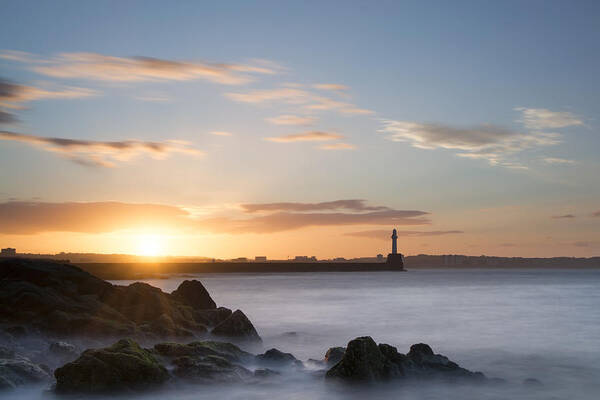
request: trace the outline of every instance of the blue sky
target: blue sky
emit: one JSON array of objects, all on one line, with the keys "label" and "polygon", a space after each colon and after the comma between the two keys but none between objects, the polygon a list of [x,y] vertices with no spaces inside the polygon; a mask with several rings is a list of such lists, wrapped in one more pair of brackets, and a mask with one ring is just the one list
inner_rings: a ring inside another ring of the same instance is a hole
[{"label": "blue sky", "polygon": [[[250,244],[241,251],[279,256],[299,251],[324,256],[370,254],[385,250],[387,236],[379,232],[396,224],[350,222],[363,209],[333,209],[348,219],[321,225],[312,223],[263,232],[245,226],[254,216],[240,210],[239,204],[303,203],[314,204],[343,199],[365,199],[367,203],[397,211],[418,210],[429,213],[429,222],[405,237],[405,252],[537,255],[594,255],[600,250],[600,218],[592,216],[600,209],[598,117],[600,113],[600,28],[600,3],[591,1],[445,2],[177,2],[2,2],[4,20],[0,28],[0,78],[12,85],[38,89],[33,99],[7,98],[2,109],[20,121],[0,125],[2,131],[29,137],[5,135],[0,144],[0,189],[5,213],[14,213],[15,203],[114,202],[163,204],[191,211],[200,228],[165,230],[166,224],[143,228],[166,236],[165,252],[228,256],[226,242],[242,234]],[[70,250],[131,251],[135,244],[119,246],[118,234],[140,234],[129,225],[107,230],[44,226],[26,234],[4,229],[0,239],[34,251],[51,251],[57,245],[39,237],[59,232]],[[214,227],[207,217],[245,222],[243,234]],[[138,65],[133,57],[149,57],[167,62],[190,62],[182,78],[180,66]],[[127,63],[128,69],[119,78],[100,76],[104,63]],[[190,69],[213,64],[235,65],[234,71],[219,70],[217,79]],[[108,150],[96,142],[137,140],[132,151]],[[76,149],[49,143],[44,138],[78,139],[87,142]],[[169,143],[160,155],[144,148],[139,142]],[[270,119],[293,115],[296,124],[274,124]],[[261,251],[275,240],[282,241],[285,247]],[[348,234],[373,231],[372,235],[353,236]],[[86,52],[84,61],[72,57]],[[289,206],[277,212],[293,213]],[[227,131],[231,136],[210,134]]]}]

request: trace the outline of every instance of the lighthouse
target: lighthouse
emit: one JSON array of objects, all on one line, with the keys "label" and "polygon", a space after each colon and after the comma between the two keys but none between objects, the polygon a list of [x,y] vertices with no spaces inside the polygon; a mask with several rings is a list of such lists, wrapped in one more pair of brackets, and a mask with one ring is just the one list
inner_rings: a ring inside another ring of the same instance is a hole
[{"label": "lighthouse", "polygon": [[397,230],[393,229],[391,237],[392,241],[392,249],[391,253],[387,257],[387,264],[388,264],[394,267],[394,269],[400,270],[404,270],[403,255],[397,251],[397,241],[398,237]]}]

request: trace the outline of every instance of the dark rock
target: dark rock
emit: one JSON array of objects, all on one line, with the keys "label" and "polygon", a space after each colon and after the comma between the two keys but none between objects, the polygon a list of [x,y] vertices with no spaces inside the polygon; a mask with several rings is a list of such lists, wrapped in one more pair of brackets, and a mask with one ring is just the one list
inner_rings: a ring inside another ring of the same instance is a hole
[{"label": "dark rock", "polygon": [[179,285],[179,287],[172,293],[172,297],[184,304],[185,304],[199,310],[212,309],[216,309],[216,304],[200,281],[196,280],[186,280]]},{"label": "dark rock", "polygon": [[54,373],[56,380],[56,391],[60,393],[104,393],[116,391],[140,391],[163,384],[169,377],[167,370],[158,362],[150,352],[142,348],[135,342],[129,339],[122,339],[109,348],[85,350],[78,359],[59,368]]},{"label": "dark rock", "polygon": [[251,322],[241,310],[236,310],[235,312],[212,330],[212,335],[249,340],[262,341]]},{"label": "dark rock", "polygon": [[27,331],[25,327],[18,325],[14,326],[11,326],[4,328],[4,331],[14,337],[21,337],[26,335]]},{"label": "dark rock", "polygon": [[302,367],[302,362],[297,359],[291,354],[282,352],[274,348],[272,348],[264,353],[256,356],[256,360],[261,364],[283,366],[288,366],[292,365],[298,367]]},{"label": "dark rock", "polygon": [[368,382],[382,380],[385,375],[384,371],[386,360],[384,356],[377,345],[371,337],[359,337],[349,342],[347,346],[342,360],[331,368],[326,374],[326,378],[338,378],[355,381],[364,381]]},{"label": "dark rock", "polygon": [[193,357],[198,357],[215,356],[220,357],[232,362],[246,362],[252,360],[254,356],[242,350],[233,344],[224,342],[208,341],[200,341],[187,344],[169,343],[159,343],[154,346],[154,351],[160,355],[169,358],[184,357],[182,356]]},{"label": "dark rock", "polygon": [[262,368],[260,369],[256,369],[254,372],[254,376],[261,379],[266,379],[281,375],[280,374],[280,373],[276,371],[266,368]]},{"label": "dark rock", "polygon": [[331,366],[336,364],[342,359],[344,354],[346,350],[344,347],[332,347],[327,350],[324,359],[327,365]]},{"label": "dark rock", "polygon": [[30,359],[17,355],[11,350],[4,348],[0,357],[0,389],[9,389],[28,384],[45,382],[50,380],[50,376],[47,371],[43,369],[40,365],[33,363]]},{"label": "dark rock", "polygon": [[215,326],[219,324],[225,320],[232,315],[232,311],[229,309],[224,307],[220,307],[216,309],[202,310],[194,310],[193,315],[195,320],[206,325],[211,326]]},{"label": "dark rock", "polygon": [[0,314],[12,336],[18,336],[30,329],[63,337],[76,335],[81,336],[128,336],[149,338],[154,337],[186,337],[207,332],[205,325],[215,326],[232,314],[229,310],[221,309],[206,324],[204,319],[195,317],[195,307],[211,307],[215,311],[214,303],[199,281],[185,281],[173,296],[145,283],[135,283],[126,287],[112,285],[72,265],[45,260],[17,259],[0,260]]},{"label": "dark rock", "polygon": [[399,353],[395,347],[385,344],[376,344],[371,337],[360,337],[349,342],[342,359],[326,373],[326,378],[336,378],[356,382],[367,382],[382,381],[394,379],[433,379],[449,381],[461,380],[482,381],[486,379],[482,373],[469,371],[459,366],[444,356],[435,354],[427,344],[414,344],[407,355]]},{"label": "dark rock", "polygon": [[210,355],[205,357],[195,357],[185,356],[174,359],[172,363],[175,367],[173,371],[174,375],[191,383],[240,383],[245,382],[254,376],[252,372],[245,368],[219,356]]}]

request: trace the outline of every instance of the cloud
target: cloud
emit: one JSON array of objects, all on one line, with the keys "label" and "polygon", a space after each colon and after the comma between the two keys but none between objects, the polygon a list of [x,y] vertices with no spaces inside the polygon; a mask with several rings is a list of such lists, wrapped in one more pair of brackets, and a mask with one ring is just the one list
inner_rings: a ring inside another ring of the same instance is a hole
[{"label": "cloud", "polygon": [[600,210],[597,211],[593,213],[592,212],[592,217],[600,217]]},{"label": "cloud", "polygon": [[575,215],[571,214],[564,214],[566,215],[562,215],[552,216],[553,219],[571,219],[575,218]]},{"label": "cloud", "polygon": [[357,148],[355,145],[347,143],[339,142],[340,143],[325,144],[318,147],[319,149],[324,150],[353,150]]},{"label": "cloud", "polygon": [[233,85],[247,83],[253,79],[247,74],[273,74],[277,71],[271,66],[261,63],[254,65],[175,61],[161,59],[149,57],[120,57],[110,56],[94,53],[63,53],[47,59],[24,53],[16,55],[12,52],[2,52],[0,58],[29,64],[32,70],[43,75],[59,78],[73,78],[106,81],[126,82],[159,81],[167,80],[182,81],[201,79],[222,84]]},{"label": "cloud", "polygon": [[327,213],[323,212],[312,213],[279,212],[271,214],[242,219],[237,219],[224,217],[203,220],[202,223],[213,231],[223,233],[270,233],[297,229],[314,226],[374,225],[420,225],[429,224],[429,219],[419,217],[428,213],[419,211],[389,210],[361,213]]},{"label": "cloud", "polygon": [[452,127],[447,125],[390,120],[382,120],[383,126],[378,132],[385,134],[389,140],[409,143],[414,147],[422,149],[447,149],[456,151],[458,156],[475,159],[485,159],[492,165],[498,165],[510,168],[523,169],[527,168],[519,163],[507,161],[506,157],[527,149],[544,146],[558,145],[560,134],[538,132],[530,133],[522,133],[492,125],[485,125],[469,128]]},{"label": "cloud", "polygon": [[225,131],[211,131],[210,134],[217,136],[225,136],[229,137],[234,135],[233,134],[229,132]]},{"label": "cloud", "polygon": [[6,112],[2,110],[0,110],[0,123],[8,124],[10,123],[14,123],[18,121],[14,114]]},{"label": "cloud", "polygon": [[276,117],[266,118],[266,121],[276,125],[311,125],[315,120],[315,118],[307,116],[300,116],[287,114],[285,115],[281,115]]},{"label": "cloud", "polygon": [[326,90],[338,92],[342,91],[341,92],[349,90],[349,87],[345,85],[337,84],[326,83],[323,83],[319,84],[313,84],[312,86],[317,89],[322,90]]},{"label": "cloud", "polygon": [[275,101],[279,101],[294,104],[301,104],[310,101],[311,95],[309,92],[299,89],[287,87],[264,90],[257,90],[244,93],[226,93],[226,96],[235,101],[256,104]]},{"label": "cloud", "polygon": [[340,134],[318,131],[310,131],[306,132],[275,137],[268,137],[264,140],[281,143],[297,142],[318,141],[330,141],[339,139],[344,137]]},{"label": "cloud", "polygon": [[60,231],[86,233],[99,233],[110,232],[122,229],[130,229],[166,225],[171,225],[175,222],[183,221],[188,214],[180,208],[169,206],[153,204],[137,204],[114,202],[75,202],[55,203],[10,201],[0,204],[0,233],[7,234],[31,234]]},{"label": "cloud", "polygon": [[561,158],[549,157],[547,157],[542,159],[542,161],[548,164],[567,165],[572,165],[576,163],[574,160],[565,159]]},{"label": "cloud", "polygon": [[[396,210],[385,207],[367,207],[359,200],[341,200],[337,202],[315,203],[314,207],[322,211],[344,208],[344,202],[350,202],[345,206],[357,208],[342,212],[312,212],[282,211],[285,207],[267,210],[261,209],[258,215],[254,214],[237,217],[193,217],[191,213],[183,207],[154,204],[140,204],[113,202],[70,202],[60,203],[11,201],[0,204],[0,234],[31,234],[62,231],[66,232],[101,233],[129,229],[175,229],[196,232],[207,232],[232,234],[255,233],[271,233],[299,229],[312,226],[381,225],[421,225],[428,224],[429,220],[425,218],[426,212],[413,210]],[[307,211],[312,208],[305,204]],[[286,203],[299,205],[303,203]]]},{"label": "cloud", "polygon": [[73,162],[88,166],[114,167],[118,163],[126,161],[144,154],[149,155],[156,159],[163,159],[174,153],[183,153],[197,156],[204,153],[189,146],[189,143],[181,141],[156,142],[135,140],[115,141],[98,141],[57,138],[51,138],[5,131],[0,131],[0,139],[24,143],[41,148],[46,151],[57,153]]},{"label": "cloud", "polygon": [[320,111],[335,111],[344,114],[348,114],[369,115],[374,113],[373,111],[360,108],[353,104],[339,101],[318,95],[310,91],[294,87],[287,86],[274,89],[264,90],[257,90],[244,93],[226,93],[226,96],[235,101],[253,104],[259,104],[275,102],[281,102],[287,104],[301,105],[305,110]]},{"label": "cloud", "polygon": [[0,106],[8,108],[22,108],[22,103],[44,99],[70,99],[86,97],[97,95],[96,91],[89,89],[74,87],[65,87],[55,90],[49,90],[35,87],[16,84],[4,79],[0,79]]},{"label": "cloud", "polygon": [[261,203],[241,204],[241,207],[244,212],[251,213],[269,211],[267,212],[282,211],[302,212],[313,211],[344,210],[359,211],[375,211],[390,210],[390,208],[383,206],[370,206],[366,205],[366,200],[360,199],[349,199],[345,200],[338,200],[325,202],[313,203],[286,202],[276,203]]},{"label": "cloud", "polygon": [[[397,231],[398,237],[418,237],[437,236],[453,234],[461,234],[465,232],[457,230],[449,230],[447,231]],[[365,238],[387,240],[391,237],[391,230],[368,230],[366,231],[350,232],[343,234],[346,236],[360,237]]]},{"label": "cloud", "polygon": [[530,129],[537,130],[561,128],[572,126],[579,126],[584,125],[583,119],[569,112],[559,112],[541,108],[521,108],[515,108],[516,111],[520,111],[522,115],[518,122],[522,123],[524,126]]}]

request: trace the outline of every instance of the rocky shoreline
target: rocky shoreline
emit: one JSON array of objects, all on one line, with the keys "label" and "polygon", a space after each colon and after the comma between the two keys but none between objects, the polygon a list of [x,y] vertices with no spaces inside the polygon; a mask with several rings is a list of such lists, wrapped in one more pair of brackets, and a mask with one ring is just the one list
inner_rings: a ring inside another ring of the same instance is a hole
[{"label": "rocky shoreline", "polygon": [[330,382],[372,384],[384,382],[439,381],[485,384],[498,383],[497,379],[486,378],[482,373],[466,370],[442,355],[436,354],[427,344],[414,344],[405,355],[389,344],[378,344],[370,337],[360,337],[350,341],[345,347],[335,347],[325,351],[323,359],[302,361],[290,354],[277,349],[271,349],[261,354],[253,354],[241,348],[261,346],[261,338],[251,322],[242,311],[217,306],[200,281],[185,280],[171,295],[144,283],[134,283],[128,286],[113,285],[71,265],[39,260],[12,259],[0,261],[0,389],[4,390],[27,385],[45,385],[58,394],[69,393],[96,394],[142,392],[180,383],[199,385],[220,384],[252,384],[281,381],[290,374],[303,375],[312,379]]}]

